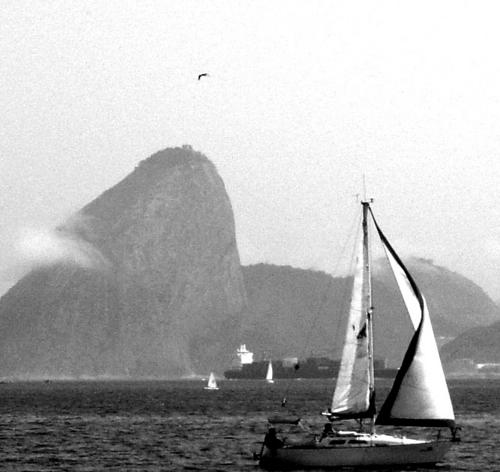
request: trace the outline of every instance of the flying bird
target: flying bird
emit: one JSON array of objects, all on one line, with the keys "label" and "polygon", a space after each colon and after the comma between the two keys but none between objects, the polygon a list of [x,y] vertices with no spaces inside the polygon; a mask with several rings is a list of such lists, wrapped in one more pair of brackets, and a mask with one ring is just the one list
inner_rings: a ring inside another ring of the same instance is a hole
[{"label": "flying bird", "polygon": [[207,73],[202,73],[198,75],[198,80],[199,80],[203,77],[207,77],[210,75]]}]

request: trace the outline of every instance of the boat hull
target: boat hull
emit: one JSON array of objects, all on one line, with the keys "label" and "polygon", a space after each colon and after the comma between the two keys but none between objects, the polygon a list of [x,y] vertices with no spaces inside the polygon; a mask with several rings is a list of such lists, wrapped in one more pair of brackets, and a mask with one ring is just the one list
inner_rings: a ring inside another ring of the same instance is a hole
[{"label": "boat hull", "polygon": [[451,446],[451,441],[423,441],[419,443],[391,445],[341,446],[318,446],[314,445],[294,446],[287,446],[277,449],[264,448],[260,461],[260,466],[267,469],[322,468],[361,467],[366,468],[384,466],[431,465],[441,461]]}]

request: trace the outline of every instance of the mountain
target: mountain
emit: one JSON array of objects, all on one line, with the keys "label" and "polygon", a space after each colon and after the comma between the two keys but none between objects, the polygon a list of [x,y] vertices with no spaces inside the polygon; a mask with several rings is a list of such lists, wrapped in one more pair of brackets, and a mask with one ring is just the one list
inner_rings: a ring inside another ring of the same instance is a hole
[{"label": "mountain", "polygon": [[158,376],[165,377],[207,372],[219,363],[228,362],[239,331],[246,297],[236,244],[233,211],[223,183],[214,166],[206,157],[187,146],[163,150],[141,162],[131,174],[83,208],[66,223],[57,229],[57,238],[71,250],[58,260],[35,267],[0,299],[0,375],[45,377],[86,376]]},{"label": "mountain", "polygon": [[[351,278],[334,278],[322,272],[265,264],[242,267],[251,315],[244,321],[242,341],[257,354],[278,358],[289,356],[306,357],[312,355],[339,358],[345,329],[343,319],[348,308],[351,286]],[[500,320],[500,310],[478,286],[460,275],[433,264],[430,260],[411,258],[406,262],[417,283],[425,295],[428,303],[436,336],[443,342],[458,335],[464,330],[488,324]],[[375,357],[387,359],[390,365],[397,365],[402,355],[405,342],[400,339],[402,334],[408,338],[411,334],[410,326],[403,303],[388,268],[377,262],[374,272],[373,290],[374,294],[374,321],[376,339],[383,341],[376,344]]]}]

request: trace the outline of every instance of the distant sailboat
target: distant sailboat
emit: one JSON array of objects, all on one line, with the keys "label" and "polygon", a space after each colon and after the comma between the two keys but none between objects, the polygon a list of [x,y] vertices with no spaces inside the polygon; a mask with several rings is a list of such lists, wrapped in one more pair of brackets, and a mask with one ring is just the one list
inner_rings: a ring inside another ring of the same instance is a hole
[{"label": "distant sailboat", "polygon": [[[362,201],[362,236],[358,246],[357,259],[341,364],[331,406],[324,414],[329,420],[321,436],[296,443],[278,436],[274,425],[292,421],[269,418],[271,426],[264,440],[260,457],[260,465],[264,467],[307,468],[372,467],[405,466],[420,464],[431,465],[441,461],[453,441],[458,441],[453,409],[431,324],[425,299],[412,277],[376,223],[369,201]],[[373,221],[374,231],[379,237],[405,304],[413,326],[413,334],[391,390],[377,415],[376,411],[373,358],[373,314],[368,221]],[[440,433],[433,439],[412,439],[397,435],[376,433],[375,425],[438,427],[448,427],[451,431],[451,438],[441,438]],[[355,431],[333,430],[332,425],[333,421],[356,419],[360,429]]]},{"label": "distant sailboat", "polygon": [[269,383],[274,383],[273,376],[273,369],[271,360],[269,360],[267,372],[266,377],[266,381]]},{"label": "distant sailboat", "polygon": [[215,376],[213,372],[211,372],[209,376],[208,383],[206,387],[204,387],[204,389],[209,390],[218,390],[219,388],[216,381]]}]

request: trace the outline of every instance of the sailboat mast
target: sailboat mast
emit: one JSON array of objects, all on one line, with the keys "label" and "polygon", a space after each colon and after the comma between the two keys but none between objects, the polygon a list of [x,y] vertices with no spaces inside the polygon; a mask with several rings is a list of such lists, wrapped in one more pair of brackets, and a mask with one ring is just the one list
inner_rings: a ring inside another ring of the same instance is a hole
[{"label": "sailboat mast", "polygon": [[364,274],[365,283],[363,285],[365,292],[362,296],[365,298],[366,316],[368,343],[368,364],[369,370],[368,374],[370,402],[372,405],[371,411],[372,411],[370,426],[371,433],[374,433],[375,425],[375,409],[373,404],[375,387],[374,376],[374,360],[373,337],[373,319],[372,292],[371,269],[371,260],[369,242],[368,217],[370,202],[366,200],[362,202],[363,208],[363,218],[362,222],[363,240],[363,260],[365,261]]}]

